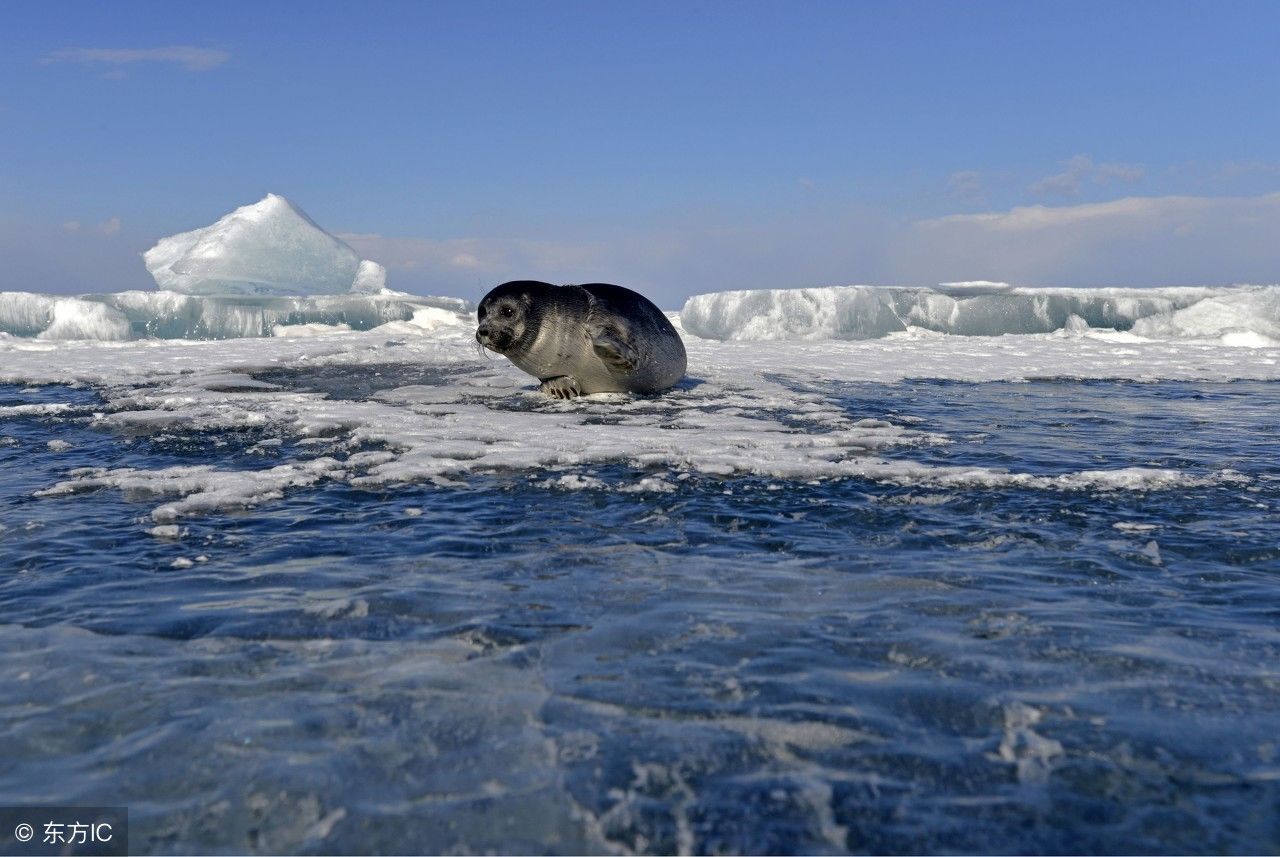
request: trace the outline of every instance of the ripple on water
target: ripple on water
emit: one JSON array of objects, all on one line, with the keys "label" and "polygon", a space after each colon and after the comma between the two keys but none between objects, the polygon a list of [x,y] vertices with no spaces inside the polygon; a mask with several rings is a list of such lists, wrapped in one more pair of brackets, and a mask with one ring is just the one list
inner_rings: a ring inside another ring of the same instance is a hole
[{"label": "ripple on water", "polygon": [[[139,435],[101,430],[92,417],[101,400],[89,390],[0,388],[0,406],[41,405],[0,417],[0,536],[5,755],[0,795],[7,803],[128,803],[136,850],[908,852],[1272,852],[1280,850],[1280,611],[1280,480],[1275,480],[1277,384],[1048,383],[833,385],[822,392],[849,411],[947,436],[950,442],[886,450],[885,458],[1043,474],[1132,465],[1237,472],[1247,479],[1148,491],[945,488],[854,479],[815,482],[693,476],[658,494],[610,490],[650,473],[621,463],[575,469],[579,491],[538,472],[477,475],[460,485],[361,490],[339,480],[299,487],[253,509],[186,518],[157,533],[152,500],[111,490],[41,500],[31,496],[77,467],[264,466],[353,453],[336,438],[305,444],[262,428],[200,433],[175,428]],[[370,396],[383,387],[341,377],[321,379],[330,395]]]}]

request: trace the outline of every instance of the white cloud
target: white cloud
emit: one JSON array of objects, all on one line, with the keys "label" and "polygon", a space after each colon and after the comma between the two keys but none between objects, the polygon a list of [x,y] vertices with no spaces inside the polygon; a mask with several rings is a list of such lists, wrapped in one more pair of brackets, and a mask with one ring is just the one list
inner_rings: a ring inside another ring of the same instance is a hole
[{"label": "white cloud", "polygon": [[1062,164],[1066,169],[1062,172],[1042,178],[1029,186],[1029,190],[1038,195],[1053,195],[1075,196],[1080,193],[1083,184],[1089,182],[1101,186],[1108,185],[1112,180],[1129,183],[1137,181],[1145,177],[1145,169],[1140,165],[1117,163],[1096,163],[1087,155],[1080,154],[1075,156]]},{"label": "white cloud", "polygon": [[227,62],[231,55],[227,51],[184,45],[150,48],[72,48],[55,51],[40,59],[41,64],[68,62],[111,66],[108,77],[123,77],[123,66],[146,62],[156,62],[177,64],[187,71],[197,72],[210,70]]},{"label": "white cloud", "polygon": [[[87,227],[100,235],[112,236],[120,232],[122,223],[118,216],[114,216],[103,222]],[[86,227],[81,221],[72,219],[61,223],[61,229],[66,232],[77,233]]]},{"label": "white cloud", "polygon": [[555,282],[581,281],[599,268],[600,260],[608,255],[600,246],[586,242],[581,243],[481,237],[443,239],[409,236],[390,236],[366,233],[338,233],[338,237],[349,244],[364,257],[378,262],[389,268],[388,286],[397,289],[437,294],[453,294],[478,297],[491,286],[508,279],[540,279]]},{"label": "white cloud", "polygon": [[1244,176],[1274,177],[1280,174],[1280,164],[1255,160],[1250,161],[1226,161],[1212,174],[1212,178],[1223,181],[1229,181]]},{"label": "white cloud", "polygon": [[689,294],[727,289],[820,285],[846,281],[853,271],[864,277],[881,275],[887,224],[870,216],[835,215],[819,223],[782,221],[726,225],[708,216],[659,225],[645,231],[619,232],[590,239],[557,241],[480,237],[440,239],[340,232],[338,236],[365,257],[387,265],[389,288],[432,294],[450,294],[476,299],[497,283],[513,279],[538,279],[556,283],[615,282],[640,290],[665,308],[678,308]]},{"label": "white cloud", "polygon": [[388,265],[391,288],[476,298],[501,281],[528,278],[559,282],[613,281],[641,290],[665,307],[678,307],[689,294],[731,289],[780,288],[859,283],[927,285],[951,281],[991,280],[1027,285],[1120,285],[1139,286],[1280,281],[1280,193],[1258,197],[1131,197],[1108,202],[1061,206],[1028,205],[1004,211],[904,222],[866,212],[826,211],[799,218],[737,222],[705,216],[580,242],[482,238],[437,239],[350,234],[340,236],[365,256]]},{"label": "white cloud", "polygon": [[1273,248],[1280,245],[1280,193],[1254,197],[1129,197],[1108,202],[1055,207],[1027,206],[996,213],[955,215],[920,221],[900,236],[894,252],[894,272],[908,281],[929,282],[945,279],[988,279],[1027,284],[1082,285],[1144,285],[1280,281],[1280,259]]},{"label": "white cloud", "polygon": [[[697,212],[635,230],[564,236],[562,240],[476,236],[447,239],[356,233],[340,235],[365,257],[388,265],[390,288],[427,294],[449,294],[474,299],[504,280],[529,278],[561,283],[603,281],[634,287],[667,308],[679,307],[689,294],[730,289],[781,288],[859,283],[930,285],[942,282],[986,280],[1028,285],[1158,285],[1280,282],[1280,193],[1251,197],[1130,197],[1106,202],[1059,206],[1031,205],[993,212],[903,222],[885,214],[828,207],[800,213],[747,216],[733,212]],[[85,219],[38,227],[15,220],[0,220],[0,290],[17,288],[60,293],[154,287],[138,256],[157,236],[135,234],[117,217],[98,223]]]}]

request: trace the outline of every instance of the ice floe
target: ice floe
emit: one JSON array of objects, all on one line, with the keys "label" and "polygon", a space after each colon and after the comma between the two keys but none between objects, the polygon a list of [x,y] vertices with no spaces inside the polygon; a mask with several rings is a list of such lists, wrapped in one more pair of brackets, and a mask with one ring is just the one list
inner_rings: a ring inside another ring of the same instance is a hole
[{"label": "ice floe", "polygon": [[[129,495],[141,497],[179,495],[180,499],[157,506],[150,517],[162,525],[182,517],[203,512],[250,507],[282,496],[286,488],[312,485],[323,479],[340,477],[343,473],[341,464],[328,457],[261,470],[219,470],[207,465],[181,466],[152,470],[128,468],[112,470],[101,468],[75,469],[68,474],[70,478],[38,492],[37,496],[48,497],[89,491],[105,487],[117,488]],[[172,537],[177,530],[152,528],[151,534]]]},{"label": "ice floe", "polygon": [[32,338],[0,337],[0,383],[79,383],[97,388],[104,401],[70,411],[54,405],[10,405],[8,414],[79,420],[125,435],[252,430],[265,436],[255,449],[294,457],[289,463],[249,470],[220,466],[75,470],[41,492],[49,500],[108,488],[155,501],[153,523],[164,525],[191,515],[255,506],[294,491],[333,482],[375,490],[422,481],[449,487],[480,475],[528,478],[549,489],[672,493],[688,480],[766,479],[773,483],[852,478],[938,490],[1151,491],[1200,486],[1248,487],[1240,474],[1146,466],[1025,473],[994,468],[931,465],[910,450],[953,441],[908,417],[859,410],[840,396],[841,383],[927,378],[979,381],[1054,377],[1152,379],[1277,379],[1280,348],[1238,349],[1214,343],[1101,339],[1066,333],[986,337],[951,336],[917,330],[864,341],[723,342],[688,336],[689,379],[658,398],[607,394],[568,402],[549,399],[506,360],[477,353],[471,322],[446,300],[417,306],[412,315],[365,331],[304,328],[311,335],[211,341],[158,340],[54,342]]}]

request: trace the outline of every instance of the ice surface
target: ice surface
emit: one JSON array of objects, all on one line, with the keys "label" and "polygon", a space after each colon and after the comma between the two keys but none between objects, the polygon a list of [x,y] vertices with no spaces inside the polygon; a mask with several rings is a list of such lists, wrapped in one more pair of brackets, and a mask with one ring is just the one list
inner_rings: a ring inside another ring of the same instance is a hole
[{"label": "ice surface", "polygon": [[700,337],[724,340],[770,340],[873,339],[914,329],[955,335],[986,336],[1096,330],[1129,332],[1146,338],[1209,339],[1227,344],[1260,346],[1280,344],[1280,286],[1217,288],[1192,287],[1149,289],[1016,289],[1000,283],[944,283],[938,289],[855,286],[784,290],[731,291],[693,296],[680,313],[684,329]]},{"label": "ice surface", "polygon": [[[709,341],[686,335],[691,377],[659,398],[605,395],[569,402],[547,399],[508,361],[478,354],[469,317],[446,299],[421,299],[411,315],[362,332],[300,326],[308,334],[257,340],[82,342],[0,337],[0,382],[73,382],[95,386],[107,400],[85,416],[95,425],[130,435],[182,431],[255,430],[275,443],[318,444],[312,464],[249,471],[220,467],[75,471],[47,487],[49,496],[106,488],[160,498],[152,516],[160,523],[221,508],[244,508],[272,500],[293,487],[333,481],[369,489],[423,481],[449,486],[476,474],[523,473],[546,490],[667,492],[686,478],[800,481],[853,478],[939,489],[1122,492],[1218,485],[1248,490],[1247,480],[1236,473],[1144,465],[1031,473],[993,467],[941,466],[911,451],[954,440],[873,410],[852,409],[832,394],[832,384],[924,378],[984,381],[1054,377],[1154,379],[1275,379],[1280,376],[1280,348],[1239,349],[1212,342],[1150,341],[1125,332],[1094,336],[1089,329],[1002,337],[948,336],[918,329],[875,340],[759,343]],[[633,479],[610,477],[599,469],[612,464],[642,469]],[[392,302],[403,298],[359,298]]]},{"label": "ice surface", "polygon": [[[104,487],[114,487],[134,496],[180,495],[181,499],[158,506],[152,513],[152,518],[162,525],[181,517],[202,512],[250,507],[282,496],[286,488],[311,485],[325,478],[334,478],[342,474],[342,465],[332,459],[321,458],[299,463],[282,465],[259,471],[218,471],[208,466],[180,466],[156,470],[90,468],[70,471],[70,479],[38,492],[37,496],[48,497],[88,491]],[[152,534],[176,535],[176,531],[165,530],[158,534],[153,528]]]},{"label": "ice surface", "polygon": [[234,294],[287,296],[377,292],[385,287],[385,270],[375,262],[362,261],[351,247],[323,230],[299,208],[282,196],[269,194],[257,203],[240,207],[210,226],[163,238],[143,255],[145,263],[160,289],[194,295],[227,295]]}]

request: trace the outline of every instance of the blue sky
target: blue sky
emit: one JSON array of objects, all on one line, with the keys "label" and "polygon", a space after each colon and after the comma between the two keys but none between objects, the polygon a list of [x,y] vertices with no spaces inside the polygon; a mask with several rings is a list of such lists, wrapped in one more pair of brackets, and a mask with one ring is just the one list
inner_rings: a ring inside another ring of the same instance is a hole
[{"label": "blue sky", "polygon": [[70,293],[152,287],[137,254],[163,235],[200,226],[271,191],[287,196],[325,227],[389,268],[389,285],[411,291],[475,296],[502,279],[609,280],[640,287],[671,307],[689,293],[735,288],[997,279],[1032,285],[1140,285],[1280,281],[1280,3],[551,2],[277,3],[9,3],[0,31],[0,288]]}]

